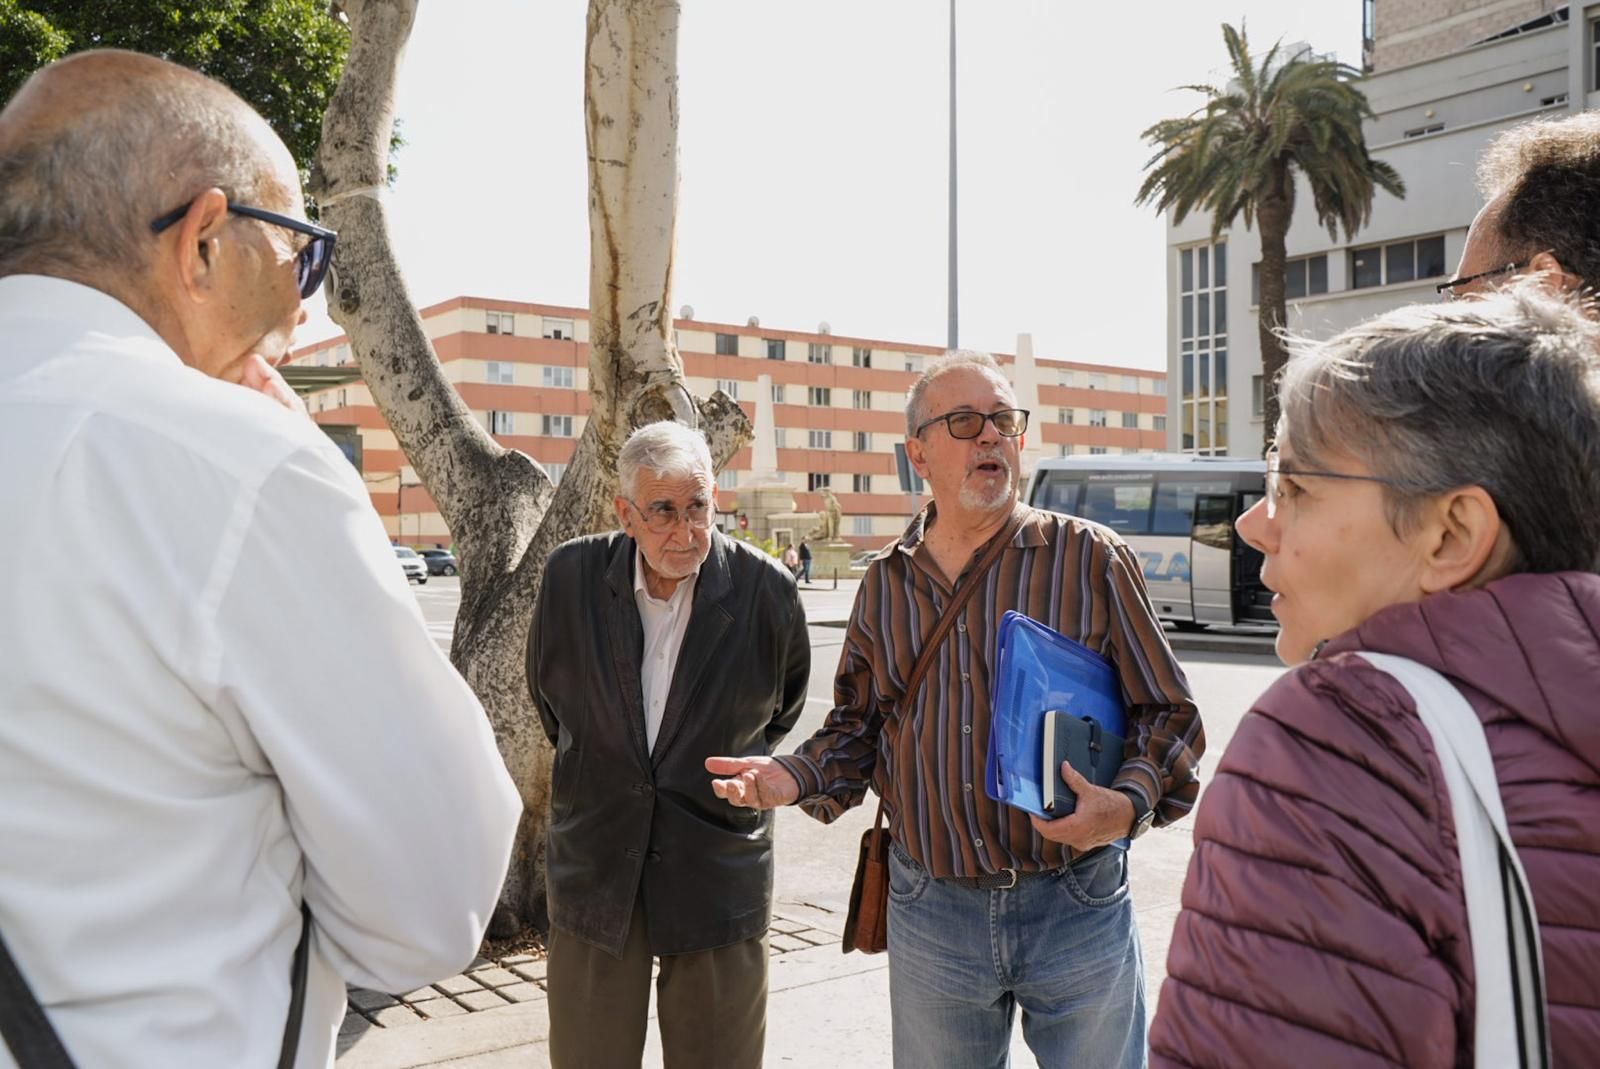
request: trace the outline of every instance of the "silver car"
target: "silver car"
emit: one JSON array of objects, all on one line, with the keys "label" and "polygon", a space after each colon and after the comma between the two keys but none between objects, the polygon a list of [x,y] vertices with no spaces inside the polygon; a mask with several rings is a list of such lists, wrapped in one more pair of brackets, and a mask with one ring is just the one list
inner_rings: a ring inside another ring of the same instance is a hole
[{"label": "silver car", "polygon": [[408,547],[400,546],[394,546],[396,556],[408,581],[413,581],[424,585],[428,580],[428,572],[426,564],[421,556]]}]

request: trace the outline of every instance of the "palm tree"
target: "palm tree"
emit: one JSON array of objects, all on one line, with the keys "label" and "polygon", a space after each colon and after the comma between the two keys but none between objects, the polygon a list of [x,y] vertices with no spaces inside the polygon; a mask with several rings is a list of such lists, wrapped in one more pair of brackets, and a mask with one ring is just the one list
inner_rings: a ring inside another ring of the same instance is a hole
[{"label": "palm tree", "polygon": [[1369,220],[1377,187],[1402,198],[1405,186],[1395,170],[1367,153],[1361,122],[1374,116],[1364,94],[1355,86],[1361,73],[1351,66],[1303,52],[1280,62],[1277,44],[1257,64],[1250,55],[1245,31],[1225,24],[1221,27],[1232,67],[1232,81],[1225,87],[1185,86],[1206,95],[1204,106],[1187,116],[1157,122],[1141,135],[1158,149],[1146,165],[1147,174],[1135,204],[1153,203],[1158,211],[1172,210],[1174,222],[1180,224],[1192,209],[1211,212],[1213,241],[1242,214],[1247,228],[1259,220],[1262,255],[1259,276],[1259,331],[1263,370],[1266,438],[1270,444],[1278,418],[1277,381],[1288,356],[1280,333],[1285,322],[1285,237],[1294,212],[1297,170],[1308,180],[1318,220],[1336,242],[1340,223],[1348,240]]}]

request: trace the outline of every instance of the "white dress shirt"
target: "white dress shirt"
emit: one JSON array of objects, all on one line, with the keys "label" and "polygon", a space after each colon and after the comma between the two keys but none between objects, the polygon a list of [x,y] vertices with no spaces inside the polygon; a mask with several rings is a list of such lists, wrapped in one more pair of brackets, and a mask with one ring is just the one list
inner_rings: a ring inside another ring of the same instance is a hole
[{"label": "white dress shirt", "polygon": [[314,917],[308,996],[297,1066],[331,1066],[348,983],[404,992],[463,968],[473,957],[499,892],[521,808],[478,701],[431,640],[359,475],[315,424],[251,391],[191,370],[129,308],[95,290],[54,278],[0,277],[0,503],[10,559],[0,614],[0,933],[79,1066],[272,1067],[279,1056],[303,895]]},{"label": "white dress shirt", "polygon": [[666,600],[654,598],[649,592],[645,580],[645,563],[641,552],[636,548],[634,589],[644,635],[643,656],[641,671],[647,745],[652,752],[661,726],[673,676],[692,610],[693,593],[698,577],[698,571],[680,581]]}]

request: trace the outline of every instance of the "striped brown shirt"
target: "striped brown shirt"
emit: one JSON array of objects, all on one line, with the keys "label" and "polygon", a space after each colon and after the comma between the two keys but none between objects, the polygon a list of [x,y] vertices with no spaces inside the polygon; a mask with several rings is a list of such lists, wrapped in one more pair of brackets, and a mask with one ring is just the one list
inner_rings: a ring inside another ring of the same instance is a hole
[{"label": "striped brown shirt", "polygon": [[1098,651],[1115,664],[1128,708],[1128,743],[1115,786],[1139,793],[1154,809],[1158,826],[1180,819],[1191,810],[1198,792],[1198,760],[1205,747],[1202,724],[1185,679],[1154,616],[1136,559],[1116,534],[1092,522],[1023,506],[1025,521],[952,627],[905,719],[893,715],[923,642],[953,593],[921,543],[931,507],[916,517],[895,549],[871,563],[854,605],[835,682],[835,707],[820,730],[792,755],[779,758],[801,783],[800,806],[814,817],[828,823],[862,800],[869,784],[885,798],[892,838],[936,877],[981,875],[1011,868],[1032,872],[1066,864],[1067,848],[1037,836],[1026,813],[990,800],[983,787],[990,721],[990,674],[1001,613],[1013,608]]}]

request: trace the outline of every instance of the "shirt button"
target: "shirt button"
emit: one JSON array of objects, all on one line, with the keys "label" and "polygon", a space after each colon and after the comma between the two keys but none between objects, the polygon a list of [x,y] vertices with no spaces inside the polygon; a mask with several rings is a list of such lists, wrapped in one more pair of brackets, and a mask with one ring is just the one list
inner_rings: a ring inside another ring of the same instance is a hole
[{"label": "shirt button", "polygon": [[963,734],[970,735],[972,730],[970,725],[963,725],[962,730]]},{"label": "shirt button", "polygon": [[984,847],[984,840],[981,838],[975,838],[974,843],[975,847],[980,848]]},{"label": "shirt button", "polygon": [[963,682],[970,681],[970,675],[966,672],[961,672],[961,678]]},{"label": "shirt button", "polygon": [[957,630],[961,633],[965,633],[967,629],[964,621],[957,622]]},{"label": "shirt button", "polygon": [[970,793],[973,789],[971,783],[967,783],[963,785],[965,791]]}]

